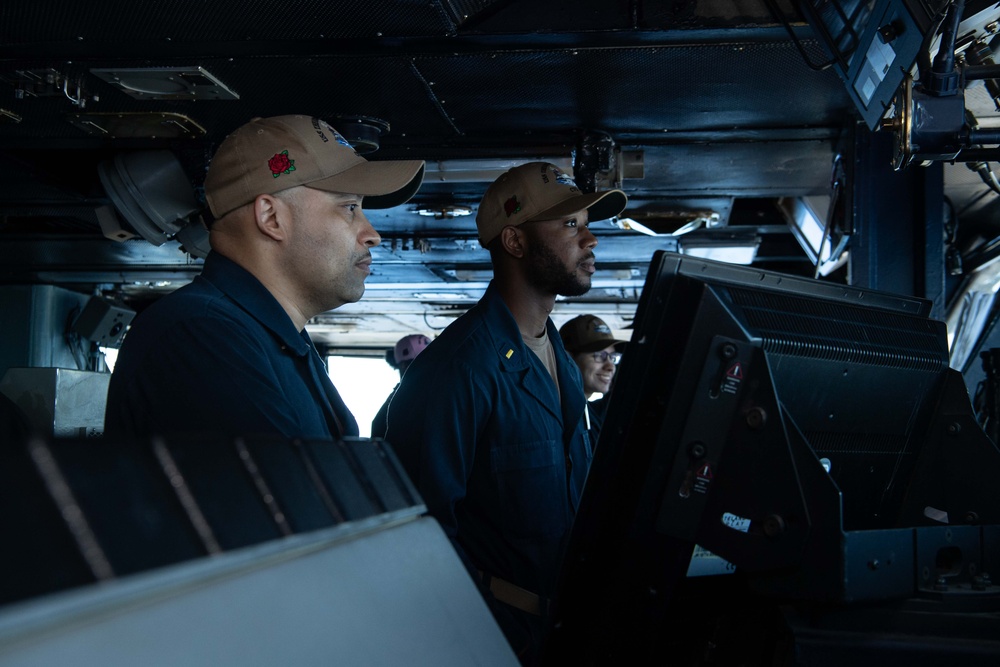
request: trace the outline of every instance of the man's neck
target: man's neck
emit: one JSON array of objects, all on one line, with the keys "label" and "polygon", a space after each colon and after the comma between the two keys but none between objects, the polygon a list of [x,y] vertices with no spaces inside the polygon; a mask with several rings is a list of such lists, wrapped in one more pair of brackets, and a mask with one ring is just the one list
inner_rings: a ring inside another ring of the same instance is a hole
[{"label": "man's neck", "polygon": [[501,297],[513,316],[523,337],[537,338],[544,334],[547,320],[554,307],[555,295],[539,293],[534,287],[517,280],[506,280],[498,283],[498,289]]},{"label": "man's neck", "polygon": [[303,310],[292,286],[283,273],[271,263],[267,257],[254,256],[239,252],[237,248],[233,248],[222,254],[252,274],[275,299],[290,318],[296,329],[301,333],[306,323],[315,313],[310,313]]}]

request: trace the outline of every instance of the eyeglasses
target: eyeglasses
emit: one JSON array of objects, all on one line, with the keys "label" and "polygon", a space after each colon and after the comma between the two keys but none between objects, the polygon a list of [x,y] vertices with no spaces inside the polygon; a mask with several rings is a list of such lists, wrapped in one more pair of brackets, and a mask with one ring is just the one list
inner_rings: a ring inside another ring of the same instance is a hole
[{"label": "eyeglasses", "polygon": [[613,365],[618,365],[623,354],[619,352],[608,352],[603,350],[601,351],[592,353],[592,356],[596,363],[604,363],[609,360],[610,360]]}]

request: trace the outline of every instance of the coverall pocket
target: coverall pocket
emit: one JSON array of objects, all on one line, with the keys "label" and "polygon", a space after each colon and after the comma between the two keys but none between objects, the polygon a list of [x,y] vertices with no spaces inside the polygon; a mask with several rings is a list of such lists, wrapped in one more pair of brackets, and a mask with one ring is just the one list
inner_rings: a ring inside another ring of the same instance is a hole
[{"label": "coverall pocket", "polygon": [[566,466],[562,443],[556,440],[522,443],[494,448],[491,453],[491,469],[496,481],[500,502],[510,510],[503,514],[510,519],[505,529],[516,535],[529,536],[547,535],[552,536],[562,535],[569,527],[569,511],[567,495]]}]

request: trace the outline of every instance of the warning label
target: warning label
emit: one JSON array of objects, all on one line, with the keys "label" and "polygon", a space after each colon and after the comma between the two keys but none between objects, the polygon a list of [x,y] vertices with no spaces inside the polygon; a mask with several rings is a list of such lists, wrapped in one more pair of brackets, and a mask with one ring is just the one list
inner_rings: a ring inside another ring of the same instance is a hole
[{"label": "warning label", "polygon": [[714,477],[711,464],[707,463],[702,463],[697,469],[695,475],[695,479],[692,490],[695,492],[704,494],[708,492],[708,487]]},{"label": "warning label", "polygon": [[741,362],[735,361],[726,371],[721,386],[721,391],[727,393],[736,394],[743,379],[743,371]]}]

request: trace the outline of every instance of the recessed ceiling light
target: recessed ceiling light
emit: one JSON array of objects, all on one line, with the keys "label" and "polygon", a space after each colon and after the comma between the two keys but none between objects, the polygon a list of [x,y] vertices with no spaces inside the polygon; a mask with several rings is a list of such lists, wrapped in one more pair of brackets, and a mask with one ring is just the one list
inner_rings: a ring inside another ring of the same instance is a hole
[{"label": "recessed ceiling light", "polygon": [[239,95],[202,67],[182,67],[180,68],[102,68],[90,70],[92,74],[104,80],[132,97],[139,99],[172,100],[239,100]]}]

